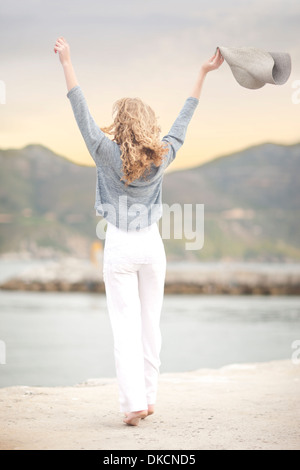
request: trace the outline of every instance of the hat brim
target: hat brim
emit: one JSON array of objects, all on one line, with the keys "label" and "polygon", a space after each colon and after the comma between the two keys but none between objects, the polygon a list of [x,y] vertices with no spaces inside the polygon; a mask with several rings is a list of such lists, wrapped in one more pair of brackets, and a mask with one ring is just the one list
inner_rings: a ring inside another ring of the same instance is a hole
[{"label": "hat brim", "polygon": [[274,79],[274,84],[281,85],[285,84],[287,81],[291,73],[291,67],[292,69],[291,60],[291,56],[287,53],[269,52],[269,53],[272,57],[274,61],[274,66],[272,71],[273,81]]},{"label": "hat brim", "polygon": [[258,89],[263,87],[266,83],[266,81],[257,79],[257,76],[252,75],[249,71],[245,70],[245,68],[235,65],[231,65],[231,70],[234,77],[239,84],[244,87],[250,89]]},{"label": "hat brim", "polygon": [[259,49],[250,47],[236,48],[229,48],[221,46],[219,48],[222,55],[230,67],[233,75],[238,83],[242,86],[251,89],[258,89],[262,87],[267,83],[271,84],[280,85],[284,84],[289,78],[291,71],[291,59],[289,54],[285,53],[272,53]]}]

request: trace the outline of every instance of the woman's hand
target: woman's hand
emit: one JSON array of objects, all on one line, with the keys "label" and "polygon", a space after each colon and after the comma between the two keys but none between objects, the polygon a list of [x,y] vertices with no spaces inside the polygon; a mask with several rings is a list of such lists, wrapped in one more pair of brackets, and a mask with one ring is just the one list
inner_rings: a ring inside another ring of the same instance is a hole
[{"label": "woman's hand", "polygon": [[219,48],[217,48],[217,50],[215,54],[206,62],[202,65],[202,71],[206,73],[210,71],[218,69],[222,64],[224,60],[224,59],[220,52]]},{"label": "woman's hand", "polygon": [[59,52],[59,58],[62,65],[69,64],[71,63],[70,50],[69,44],[67,42],[64,37],[59,37],[56,42],[55,44],[54,51],[55,53]]},{"label": "woman's hand", "polygon": [[222,64],[224,60],[224,59],[221,54],[219,48],[217,48],[217,50],[215,54],[206,62],[201,66],[201,69],[196,82],[193,89],[192,90],[191,96],[196,98],[199,99],[205,78],[208,72],[218,69]]},{"label": "woman's hand", "polygon": [[78,82],[74,70],[71,60],[70,53],[70,48],[67,42],[64,37],[59,37],[55,43],[54,52],[59,54],[60,61],[63,67],[65,77],[66,81],[67,89],[69,91],[74,87],[78,85]]}]

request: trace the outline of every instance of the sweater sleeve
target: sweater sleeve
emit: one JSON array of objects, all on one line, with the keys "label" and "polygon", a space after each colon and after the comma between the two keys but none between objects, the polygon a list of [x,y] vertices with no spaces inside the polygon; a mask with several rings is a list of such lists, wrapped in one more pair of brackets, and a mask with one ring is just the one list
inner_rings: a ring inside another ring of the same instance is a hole
[{"label": "sweater sleeve", "polygon": [[166,161],[165,166],[166,168],[174,160],[178,151],[184,142],[188,126],[193,116],[195,110],[199,102],[198,98],[192,97],[186,98],[186,100],[178,116],[172,126],[168,134],[163,137],[162,141],[167,142],[169,146],[169,150]]},{"label": "sweater sleeve", "polygon": [[76,85],[66,94],[70,101],[77,124],[90,154],[98,167],[100,163],[105,164],[114,150],[114,142],[110,140],[95,122],[91,115],[85,98],[80,86]]}]

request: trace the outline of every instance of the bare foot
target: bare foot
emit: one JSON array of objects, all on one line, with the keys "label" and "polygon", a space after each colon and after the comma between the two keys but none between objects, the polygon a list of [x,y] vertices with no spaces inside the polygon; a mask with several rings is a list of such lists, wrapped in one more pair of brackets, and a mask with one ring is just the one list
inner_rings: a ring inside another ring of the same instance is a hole
[{"label": "bare foot", "polygon": [[126,413],[125,416],[126,416],[123,421],[126,424],[133,426],[138,426],[140,419],[144,419],[148,414],[148,411],[146,410],[141,410],[143,411],[132,412]]},{"label": "bare foot", "polygon": [[[148,405],[148,410],[147,415],[141,418],[141,419],[145,419],[148,416],[154,414],[154,405]],[[127,418],[130,413],[126,412],[125,414],[124,412],[125,417]]]},{"label": "bare foot", "polygon": [[[148,405],[148,411],[147,416],[154,414],[154,405]],[[145,419],[146,415],[144,418],[142,418],[140,419]]]}]

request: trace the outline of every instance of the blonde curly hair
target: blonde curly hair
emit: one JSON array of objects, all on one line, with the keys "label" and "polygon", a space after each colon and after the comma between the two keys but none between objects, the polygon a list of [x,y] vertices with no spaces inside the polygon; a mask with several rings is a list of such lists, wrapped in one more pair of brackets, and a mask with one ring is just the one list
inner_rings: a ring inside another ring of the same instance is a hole
[{"label": "blonde curly hair", "polygon": [[127,185],[143,176],[145,179],[150,170],[153,163],[157,167],[162,164],[164,155],[169,151],[167,145],[160,141],[159,136],[161,130],[159,126],[154,112],[151,107],[138,98],[122,98],[115,102],[113,106],[113,116],[115,115],[113,123],[108,127],[101,128],[102,131],[113,136],[113,140],[120,146],[123,166],[123,177],[120,179],[125,181]]}]

